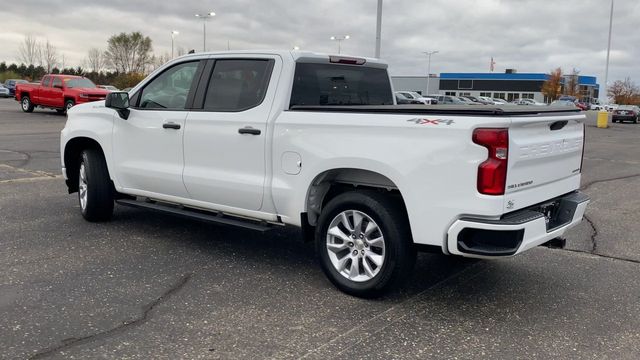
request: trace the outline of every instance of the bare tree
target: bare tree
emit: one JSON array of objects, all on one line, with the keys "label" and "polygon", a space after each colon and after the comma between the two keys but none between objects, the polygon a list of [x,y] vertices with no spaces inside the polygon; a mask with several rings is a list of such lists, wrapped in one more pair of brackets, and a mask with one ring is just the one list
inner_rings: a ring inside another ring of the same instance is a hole
[{"label": "bare tree", "polygon": [[565,94],[571,96],[580,97],[579,80],[579,71],[574,68],[571,74],[565,75],[565,91],[564,89]]},{"label": "bare tree", "polygon": [[624,81],[620,80],[616,80],[613,84],[608,87],[608,96],[613,99],[616,104],[633,104],[637,103],[640,98],[640,90],[636,84],[629,78],[626,78]]},{"label": "bare tree", "polygon": [[57,48],[47,39],[44,45],[41,46],[42,60],[47,69],[47,73],[51,73],[51,71],[56,65],[58,61],[58,55]]},{"label": "bare tree", "polygon": [[20,44],[18,57],[20,61],[26,65],[32,65],[36,66],[41,64],[42,49],[36,38],[29,34],[24,36],[25,37],[22,43]]},{"label": "bare tree", "polygon": [[90,48],[86,60],[86,65],[91,71],[95,72],[99,72],[105,69],[106,63],[106,57],[103,51],[97,48]]},{"label": "bare tree", "polygon": [[150,65],[150,70],[154,70],[158,68],[170,60],[171,60],[171,55],[167,52],[165,52],[165,53],[158,56],[153,55],[155,56],[152,57],[152,61]]},{"label": "bare tree", "polygon": [[123,33],[110,37],[108,41],[108,47],[105,54],[110,64],[114,67],[116,71],[124,73],[143,73],[152,62],[152,43],[150,38],[144,36],[139,32],[134,32],[130,34]]}]

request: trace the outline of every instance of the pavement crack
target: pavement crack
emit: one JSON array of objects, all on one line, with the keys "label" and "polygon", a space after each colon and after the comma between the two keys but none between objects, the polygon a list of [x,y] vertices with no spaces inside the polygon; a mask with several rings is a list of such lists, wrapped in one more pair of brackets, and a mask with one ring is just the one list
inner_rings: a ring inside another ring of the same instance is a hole
[{"label": "pavement crack", "polygon": [[31,356],[27,359],[42,359],[73,347],[92,342],[101,339],[105,339],[118,334],[127,330],[128,328],[141,325],[149,320],[151,311],[157,306],[165,302],[173,295],[183,288],[194,274],[188,273],[162,293],[160,296],[142,307],[142,313],[133,319],[124,321],[119,325],[110,329],[81,337],[76,337],[62,340],[61,344],[42,350]]},{"label": "pavement crack", "polygon": [[589,251],[574,249],[564,249],[560,251],[566,251],[576,253],[580,253],[587,254],[602,258],[620,261],[632,263],[636,264],[640,264],[640,260],[638,260],[627,258],[620,257],[601,254],[597,253],[593,253]]},{"label": "pavement crack", "polygon": [[620,180],[637,177],[640,177],[640,174],[631,174],[633,175],[628,175],[611,178],[603,179],[599,180],[595,180],[587,183],[581,187],[581,190],[585,190],[592,186],[593,185],[605,182]]},{"label": "pavement crack", "polygon": [[583,217],[590,226],[592,230],[590,240],[591,238],[591,243],[592,247],[590,253],[597,255],[596,253],[597,249],[597,237],[599,233],[597,228],[594,223],[588,216],[584,215],[583,216]]}]

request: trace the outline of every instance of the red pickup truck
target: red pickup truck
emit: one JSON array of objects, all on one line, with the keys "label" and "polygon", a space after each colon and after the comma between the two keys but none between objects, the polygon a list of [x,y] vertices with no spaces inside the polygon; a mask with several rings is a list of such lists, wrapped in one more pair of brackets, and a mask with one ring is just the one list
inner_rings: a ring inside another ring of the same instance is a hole
[{"label": "red pickup truck", "polygon": [[54,109],[60,113],[64,113],[70,108],[77,104],[93,101],[104,100],[109,91],[99,88],[90,80],[84,77],[67,75],[45,75],[40,84],[16,84],[15,99],[21,103],[21,107],[24,112],[32,112],[36,106],[47,108]]}]

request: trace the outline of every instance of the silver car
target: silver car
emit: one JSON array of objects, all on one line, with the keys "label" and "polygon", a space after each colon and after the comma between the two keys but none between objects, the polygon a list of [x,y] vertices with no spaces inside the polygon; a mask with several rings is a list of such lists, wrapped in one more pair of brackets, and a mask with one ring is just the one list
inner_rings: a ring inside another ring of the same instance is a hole
[{"label": "silver car", "polygon": [[0,84],[0,97],[6,98],[11,96],[9,89],[4,86],[5,85]]}]

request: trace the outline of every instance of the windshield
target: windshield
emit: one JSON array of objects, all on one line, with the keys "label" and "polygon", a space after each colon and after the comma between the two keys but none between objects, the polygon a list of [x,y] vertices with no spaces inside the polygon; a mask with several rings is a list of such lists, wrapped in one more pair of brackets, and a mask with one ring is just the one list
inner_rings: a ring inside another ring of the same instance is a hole
[{"label": "windshield", "polygon": [[63,80],[66,84],[66,88],[96,88],[96,86],[91,80],[84,78],[67,78]]}]

